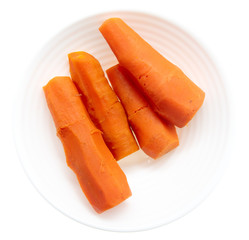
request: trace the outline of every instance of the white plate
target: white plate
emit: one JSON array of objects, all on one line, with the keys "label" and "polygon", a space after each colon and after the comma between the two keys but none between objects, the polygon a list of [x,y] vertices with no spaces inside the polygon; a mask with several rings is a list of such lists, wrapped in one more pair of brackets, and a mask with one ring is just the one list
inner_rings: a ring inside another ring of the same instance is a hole
[{"label": "white plate", "polygon": [[[77,22],[55,36],[42,50],[28,70],[29,74],[21,85],[16,107],[14,123],[14,133],[17,149],[23,166],[30,180],[43,197],[57,209],[66,215],[83,224],[101,229],[116,231],[135,231],[148,229],[169,223],[184,215],[198,205],[211,191],[219,179],[227,161],[224,154],[228,138],[228,113],[229,107],[226,96],[226,91],[214,64],[206,53],[195,40],[182,30],[170,23],[157,17],[141,13],[129,12],[113,12],[97,15]],[[76,178],[72,171],[67,167],[62,145],[56,135],[56,131],[45,100],[42,88],[52,77],[60,75],[69,75],[67,54],[73,51],[83,50],[93,54],[100,62],[105,70],[118,62],[100,33],[97,29],[105,19],[116,16],[122,18],[153,46],[174,63],[178,65],[190,78],[206,92],[206,96],[204,104],[189,125],[182,129],[178,129],[180,143],[179,147],[163,157],[155,161],[147,157],[140,151],[118,162],[126,174],[133,194],[129,199],[118,206],[100,215],[94,212],[81,190]]]}]

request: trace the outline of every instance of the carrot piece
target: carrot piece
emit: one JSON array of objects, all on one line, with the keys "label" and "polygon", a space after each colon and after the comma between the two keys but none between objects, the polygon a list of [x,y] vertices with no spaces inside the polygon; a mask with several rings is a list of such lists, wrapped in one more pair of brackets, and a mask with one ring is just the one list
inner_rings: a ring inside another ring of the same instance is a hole
[{"label": "carrot piece", "polygon": [[139,144],[141,148],[146,154],[155,159],[165,154],[179,145],[179,142],[176,130],[173,124],[161,120],[157,115],[151,108],[146,100],[140,91],[136,87],[131,80],[131,75],[124,68],[119,65],[115,65],[106,71],[114,90],[120,99],[126,111],[131,126],[138,140]]},{"label": "carrot piece", "polygon": [[125,67],[134,77],[143,92],[151,102],[154,110],[155,111],[164,118],[168,120],[178,127],[183,127],[190,121],[201,106],[204,100],[205,93],[196,85],[175,65],[167,60],[143,39],[131,28],[123,21],[119,18],[110,18],[103,23],[99,29],[105,39],[116,56],[121,66]]},{"label": "carrot piece", "polygon": [[70,74],[71,72],[72,79],[82,96],[84,102],[91,118],[94,123],[103,133],[103,137],[106,143],[116,160],[118,160],[138,150],[139,148],[129,126],[125,112],[115,93],[111,88],[106,78],[99,62],[91,55],[85,52],[75,52],[69,54]]},{"label": "carrot piece", "polygon": [[88,114],[82,102],[79,94],[75,86],[69,77],[56,77],[49,81],[47,85],[43,87],[48,106],[53,117],[55,125],[57,130],[57,134],[63,145],[68,166],[73,170],[77,177],[83,191],[88,200],[96,212],[100,213],[117,205],[132,195],[125,175],[107,147],[102,137],[101,131],[97,129],[90,119]]}]

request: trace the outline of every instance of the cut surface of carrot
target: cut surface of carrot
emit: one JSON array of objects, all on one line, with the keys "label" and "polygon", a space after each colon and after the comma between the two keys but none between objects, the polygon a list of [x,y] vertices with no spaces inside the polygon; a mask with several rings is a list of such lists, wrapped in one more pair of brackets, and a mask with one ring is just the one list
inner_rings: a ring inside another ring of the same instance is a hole
[{"label": "cut surface of carrot", "polygon": [[121,66],[125,67],[134,77],[136,82],[149,100],[154,110],[162,117],[179,127],[183,127],[192,119],[203,103],[205,95],[205,93],[182,72],[177,66],[170,62],[163,56],[159,53],[140,36],[122,20],[119,18],[109,18],[98,28],[106,40],[119,62]]},{"label": "cut surface of carrot", "polygon": [[173,124],[167,122],[160,119],[158,115],[154,112],[138,88],[134,84],[131,80],[132,77],[129,72],[119,65],[115,65],[106,71],[109,79],[112,85],[114,90],[118,96],[125,109],[128,116],[129,121],[136,136],[138,141],[141,148],[146,154],[155,159],[160,157],[178,146],[179,142],[175,127]]},{"label": "cut surface of carrot", "polygon": [[99,130],[100,129],[103,133],[103,137],[108,147],[114,156],[116,160],[123,158],[139,149],[139,148],[129,126],[125,112],[115,93],[110,86],[105,76],[101,66],[97,59],[85,52],[76,52],[68,54],[71,75],[72,79],[82,96],[83,101],[92,120]]},{"label": "cut surface of carrot", "polygon": [[85,195],[92,206],[98,214],[119,204],[132,195],[124,173],[105,144],[100,130],[98,130],[92,122],[81,100],[80,95],[75,86],[69,77],[56,77],[51,80],[43,88],[48,106],[53,118],[57,131],[57,135],[60,139],[63,145],[68,166],[73,170]]}]

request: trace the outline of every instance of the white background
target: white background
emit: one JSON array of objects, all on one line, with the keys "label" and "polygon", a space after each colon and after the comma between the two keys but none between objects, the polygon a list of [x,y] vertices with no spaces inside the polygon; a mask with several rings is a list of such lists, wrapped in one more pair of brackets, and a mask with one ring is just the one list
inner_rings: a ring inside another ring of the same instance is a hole
[{"label": "white background", "polygon": [[[154,0],[150,1],[128,0],[123,1],[113,0],[96,1],[72,0],[68,1],[58,0],[29,1],[25,0],[19,1],[0,1],[0,27],[1,35],[0,40],[1,92],[0,96],[1,112],[1,135],[0,198],[0,239],[89,239],[98,238],[111,240],[116,239],[149,239],[153,238],[162,239],[189,239],[193,240],[218,239],[249,239],[249,156],[248,152],[249,144],[248,138],[249,130],[249,91],[249,7],[246,0],[228,1],[211,0],[207,1]],[[206,50],[211,56],[221,73],[229,90],[229,95],[232,117],[232,152],[229,160],[229,165],[221,181],[210,196],[196,209],[184,217],[168,225],[142,232],[124,233],[108,232],[91,228],[80,224],[66,217],[52,207],[42,198],[29,181],[24,172],[15,151],[11,126],[13,101],[18,85],[35,55],[48,40],[65,27],[78,20],[96,13],[113,10],[137,10],[158,15],[180,26],[196,39]]]}]

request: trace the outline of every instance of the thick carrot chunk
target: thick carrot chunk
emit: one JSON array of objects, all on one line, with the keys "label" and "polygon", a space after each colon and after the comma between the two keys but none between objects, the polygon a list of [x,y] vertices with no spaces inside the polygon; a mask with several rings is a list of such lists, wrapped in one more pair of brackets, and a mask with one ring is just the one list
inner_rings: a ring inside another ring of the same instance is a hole
[{"label": "thick carrot chunk", "polygon": [[125,175],[107,147],[102,137],[101,131],[97,129],[91,120],[81,100],[80,95],[75,86],[69,77],[54,77],[47,85],[43,87],[49,109],[53,117],[55,125],[57,130],[57,134],[63,145],[68,166],[73,170],[77,177],[81,187],[92,207],[99,213],[100,213],[117,205],[132,195]]},{"label": "thick carrot chunk", "polygon": [[160,157],[165,154],[179,145],[178,137],[174,125],[165,121],[161,120],[159,117],[151,108],[141,92],[136,87],[131,80],[132,76],[125,69],[119,65],[117,65],[107,70],[107,74],[112,85],[114,90],[120,99],[127,113],[130,124],[138,140],[139,144],[141,148],[146,154],[155,159]]},{"label": "thick carrot chunk", "polygon": [[69,54],[70,73],[73,81],[82,95],[82,97],[90,116],[95,125],[103,132],[103,137],[106,143],[116,160],[118,160],[138,150],[139,148],[129,126],[125,112],[115,93],[110,86],[105,76],[101,66],[97,59],[85,52],[75,52]]},{"label": "thick carrot chunk", "polygon": [[159,53],[123,21],[119,18],[110,18],[103,23],[99,29],[103,36],[106,40],[119,62],[121,66],[125,67],[134,77],[136,82],[149,100],[155,111],[164,118],[179,127],[183,127],[190,121],[201,106],[204,100],[205,93],[184,74],[177,66],[170,62]]}]

